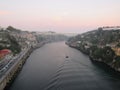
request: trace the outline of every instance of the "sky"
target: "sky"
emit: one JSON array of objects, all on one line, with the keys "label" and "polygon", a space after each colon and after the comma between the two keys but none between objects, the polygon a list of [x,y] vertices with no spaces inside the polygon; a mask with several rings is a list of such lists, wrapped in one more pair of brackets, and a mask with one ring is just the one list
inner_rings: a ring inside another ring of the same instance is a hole
[{"label": "sky", "polygon": [[102,26],[119,26],[120,24],[120,0],[0,0],[0,26],[2,27],[6,27],[10,25],[16,28],[17,28],[30,31],[53,31],[57,32],[76,33],[80,33],[95,29]]}]

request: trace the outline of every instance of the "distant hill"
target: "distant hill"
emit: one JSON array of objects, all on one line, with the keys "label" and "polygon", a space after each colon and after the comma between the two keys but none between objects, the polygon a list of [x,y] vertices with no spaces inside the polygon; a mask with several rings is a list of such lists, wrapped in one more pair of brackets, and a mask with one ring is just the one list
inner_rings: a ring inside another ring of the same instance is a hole
[{"label": "distant hill", "polygon": [[22,31],[11,26],[9,26],[5,29],[11,32],[18,32],[18,33]]},{"label": "distant hill", "polygon": [[100,45],[104,45],[114,43],[119,43],[120,41],[120,29],[112,30],[114,29],[108,30],[103,29],[105,30],[102,29],[104,28],[99,28],[96,30],[91,31],[81,34],[78,35],[73,38],[70,38],[69,41],[73,40],[74,41],[86,41],[92,44]]}]

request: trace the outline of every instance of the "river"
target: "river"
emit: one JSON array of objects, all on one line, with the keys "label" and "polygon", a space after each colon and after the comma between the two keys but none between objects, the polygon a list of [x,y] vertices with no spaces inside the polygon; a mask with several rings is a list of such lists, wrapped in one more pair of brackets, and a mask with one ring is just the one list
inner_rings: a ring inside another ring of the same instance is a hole
[{"label": "river", "polygon": [[[55,43],[51,43],[47,44],[40,48],[34,51],[30,56],[24,66],[22,70],[9,89],[10,90],[120,90],[120,80],[114,73],[110,73],[109,70],[105,70],[102,68],[98,66],[90,60],[88,56],[85,55],[79,51],[75,49],[71,48],[66,45],[65,46],[65,42],[57,42]],[[65,57],[68,56],[68,58]]]}]

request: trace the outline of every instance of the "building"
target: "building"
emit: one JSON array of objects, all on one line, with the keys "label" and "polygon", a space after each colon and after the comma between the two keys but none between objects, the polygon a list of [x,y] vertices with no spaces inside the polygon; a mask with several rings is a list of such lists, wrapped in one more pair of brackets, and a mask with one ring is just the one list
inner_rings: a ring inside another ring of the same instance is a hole
[{"label": "building", "polygon": [[7,55],[11,53],[11,50],[7,49],[2,49],[4,50],[0,50],[0,59],[5,57]]}]

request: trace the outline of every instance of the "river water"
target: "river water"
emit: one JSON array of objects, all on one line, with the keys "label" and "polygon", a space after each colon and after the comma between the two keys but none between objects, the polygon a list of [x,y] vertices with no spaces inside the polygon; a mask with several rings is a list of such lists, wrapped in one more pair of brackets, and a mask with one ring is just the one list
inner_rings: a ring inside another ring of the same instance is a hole
[{"label": "river water", "polygon": [[[10,90],[120,90],[120,80],[115,73],[112,73],[108,71],[110,70],[105,70],[94,63],[90,61],[89,57],[83,54],[79,51],[75,49],[71,48],[66,45],[65,46],[65,42],[56,42],[58,43],[53,43],[47,44],[40,48],[34,51],[30,56],[24,66],[22,70],[9,89]],[[67,59],[66,56],[69,56]]]}]

